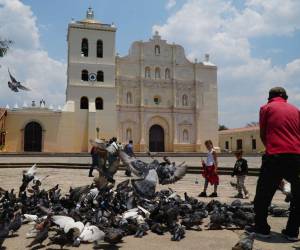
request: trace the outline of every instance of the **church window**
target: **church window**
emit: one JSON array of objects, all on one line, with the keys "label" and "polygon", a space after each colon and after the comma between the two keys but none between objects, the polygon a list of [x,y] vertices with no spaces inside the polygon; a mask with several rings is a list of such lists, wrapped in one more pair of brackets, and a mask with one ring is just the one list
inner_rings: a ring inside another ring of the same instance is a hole
[{"label": "church window", "polygon": [[100,82],[104,82],[104,75],[103,71],[98,71],[97,74],[97,81]]},{"label": "church window", "polygon": [[80,105],[80,109],[89,109],[89,102],[87,97],[81,97]]},{"label": "church window", "polygon": [[127,128],[126,131],[126,141],[132,140],[132,129],[131,128]]},{"label": "church window", "polygon": [[132,96],[131,92],[127,92],[126,100],[127,104],[132,104]]},{"label": "church window", "polygon": [[3,131],[1,132],[0,130],[0,147],[6,146],[5,145],[5,132]]},{"label": "church window", "polygon": [[103,41],[102,40],[98,40],[97,43],[97,57],[99,58],[103,58]]},{"label": "church window", "polygon": [[189,134],[187,129],[184,129],[183,132],[183,142],[187,143],[188,141],[189,143]]},{"label": "church window", "polygon": [[145,70],[145,78],[151,78],[151,74],[150,67],[146,67]]},{"label": "church window", "polygon": [[160,96],[155,96],[153,99],[154,103],[157,105],[159,105],[161,101],[161,100]]},{"label": "church window", "polygon": [[165,71],[165,79],[167,79],[165,80],[170,79],[170,70],[168,67]]},{"label": "church window", "polygon": [[88,43],[88,39],[84,38],[83,40],[82,38],[81,49],[81,55],[85,57],[88,57],[89,48]]},{"label": "church window", "polygon": [[160,46],[159,45],[155,45],[155,55],[160,55]]},{"label": "church window", "polygon": [[101,97],[97,97],[95,101],[95,104],[96,110],[103,110],[103,99]]},{"label": "church window", "polygon": [[188,96],[184,94],[182,97],[182,106],[188,106]]},{"label": "church window", "polygon": [[81,80],[84,81],[88,81],[89,75],[87,70],[82,70],[81,76]]},{"label": "church window", "polygon": [[160,79],[160,68],[157,67],[155,70],[155,79]]}]

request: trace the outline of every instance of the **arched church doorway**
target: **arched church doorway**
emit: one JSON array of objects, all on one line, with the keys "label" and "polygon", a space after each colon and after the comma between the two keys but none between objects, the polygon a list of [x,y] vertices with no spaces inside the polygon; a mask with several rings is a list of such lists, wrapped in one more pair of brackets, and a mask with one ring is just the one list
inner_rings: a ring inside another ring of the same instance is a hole
[{"label": "arched church doorway", "polygon": [[157,125],[152,125],[149,131],[149,151],[152,152],[163,152],[165,151],[164,138],[164,130],[161,126]]},{"label": "arched church doorway", "polygon": [[41,152],[42,150],[42,128],[40,124],[36,122],[30,122],[25,126],[24,133],[24,151],[27,152]]}]

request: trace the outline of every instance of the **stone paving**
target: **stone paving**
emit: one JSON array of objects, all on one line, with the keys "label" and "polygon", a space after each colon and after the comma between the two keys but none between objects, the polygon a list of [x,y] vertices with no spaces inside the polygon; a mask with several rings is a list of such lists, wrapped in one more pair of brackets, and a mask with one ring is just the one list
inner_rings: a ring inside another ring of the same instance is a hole
[{"label": "stone paving", "polygon": [[[0,163],[71,163],[86,164],[91,162],[91,158],[88,156],[79,156],[81,157],[75,156],[58,157],[52,156],[54,157],[32,156],[21,157],[11,156],[3,156],[2,157],[0,153]],[[201,157],[170,157],[171,160],[179,163],[185,161],[187,165],[194,166],[200,166]],[[233,167],[235,161],[235,157],[219,157],[218,161],[220,167]],[[260,157],[245,157],[247,160],[250,168],[259,168],[261,163]],[[152,160],[150,157],[139,157],[140,160],[148,162]],[[161,160],[161,157],[156,159]]]},{"label": "stone paving", "polygon": [[[210,231],[206,230],[205,225],[208,221],[205,221],[202,227],[203,231],[187,231],[186,238],[179,242],[173,242],[169,239],[172,237],[167,233],[161,236],[151,233],[140,239],[132,237],[125,237],[123,242],[115,246],[110,246],[104,243],[97,249],[141,249],[145,250],[150,249],[184,249],[191,250],[195,249],[208,250],[230,250],[237,241],[239,236],[244,231],[238,230],[232,231],[228,230],[214,231]],[[59,169],[39,169],[38,176],[42,176],[51,175],[43,182],[43,186],[47,189],[58,183],[65,193],[71,187],[85,185],[91,183],[91,178],[87,178],[87,170]],[[254,249],[267,250],[275,250],[296,249],[294,243],[290,243],[281,237],[279,233],[286,223],[286,218],[270,218],[269,221],[272,226],[272,230],[273,238],[266,240],[256,239]],[[187,191],[189,195],[196,196],[203,189],[203,179],[199,176],[192,174],[187,174],[183,179],[175,184],[164,186],[160,186],[157,188],[171,188],[181,195]],[[18,188],[21,181],[22,169],[2,169],[0,171],[0,186],[5,189]],[[26,239],[25,234],[29,226],[23,226],[18,233],[18,237],[7,239],[4,244],[8,250],[13,249],[24,249],[31,241],[31,239]],[[223,202],[229,202],[233,201],[232,196],[236,193],[229,184],[231,177],[227,176],[220,176],[219,200]],[[250,200],[252,200],[254,195],[257,177],[247,177],[246,183],[251,195]],[[284,197],[281,193],[277,192],[274,198],[274,204],[288,206],[284,201]],[[126,178],[123,172],[118,172],[116,177],[117,183]],[[74,249],[93,249],[93,244],[84,244],[79,248]],[[43,249],[61,249],[56,246],[50,246]],[[199,184],[195,184],[195,179],[199,179]],[[205,198],[204,201],[209,201],[211,198]],[[208,191],[212,192],[212,186]]]}]

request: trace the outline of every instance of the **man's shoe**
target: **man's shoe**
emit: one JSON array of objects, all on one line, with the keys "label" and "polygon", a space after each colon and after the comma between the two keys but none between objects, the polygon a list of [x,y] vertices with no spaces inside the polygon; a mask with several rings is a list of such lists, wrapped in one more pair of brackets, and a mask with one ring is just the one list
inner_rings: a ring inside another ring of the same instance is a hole
[{"label": "man's shoe", "polygon": [[210,197],[218,197],[217,192],[213,192],[213,193],[208,196]]},{"label": "man's shoe", "polygon": [[89,174],[88,177],[95,177],[91,174]]},{"label": "man's shoe", "polygon": [[288,240],[292,242],[296,242],[299,241],[298,237],[296,236],[292,236],[288,234],[286,229],[283,229],[281,232],[282,235]]},{"label": "man's shoe", "polygon": [[246,193],[244,198],[247,199],[249,199],[250,196],[249,193]]},{"label": "man's shoe", "polygon": [[200,197],[207,197],[207,196],[206,192],[202,192],[197,196]]},{"label": "man's shoe", "polygon": [[243,199],[243,195],[240,193],[236,195],[235,194],[234,198]]},{"label": "man's shoe", "polygon": [[259,230],[254,226],[246,226],[245,228],[245,232],[249,234],[255,233],[255,235],[261,238],[270,238],[271,236],[270,231],[267,231]]}]

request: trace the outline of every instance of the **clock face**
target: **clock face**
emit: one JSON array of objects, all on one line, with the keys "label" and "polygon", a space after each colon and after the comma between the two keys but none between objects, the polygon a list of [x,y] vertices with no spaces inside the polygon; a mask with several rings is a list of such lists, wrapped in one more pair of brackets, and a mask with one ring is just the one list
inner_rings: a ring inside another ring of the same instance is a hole
[{"label": "clock face", "polygon": [[98,76],[94,73],[90,73],[89,76],[89,80],[92,81],[96,81],[97,77]]}]

